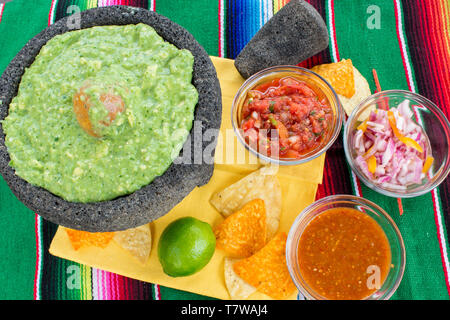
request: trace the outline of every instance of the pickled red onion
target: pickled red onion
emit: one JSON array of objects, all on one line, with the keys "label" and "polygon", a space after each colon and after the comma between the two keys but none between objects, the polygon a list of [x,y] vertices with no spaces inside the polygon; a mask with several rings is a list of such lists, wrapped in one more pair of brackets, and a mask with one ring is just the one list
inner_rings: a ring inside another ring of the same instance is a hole
[{"label": "pickled red onion", "polygon": [[354,134],[353,145],[356,152],[355,162],[366,177],[383,187],[399,190],[405,190],[409,185],[420,184],[431,167],[433,160],[428,139],[423,129],[412,120],[413,114],[409,107],[409,101],[405,100],[396,107],[391,107],[388,111],[379,109],[375,112],[371,112],[368,119],[362,122],[357,128]]}]

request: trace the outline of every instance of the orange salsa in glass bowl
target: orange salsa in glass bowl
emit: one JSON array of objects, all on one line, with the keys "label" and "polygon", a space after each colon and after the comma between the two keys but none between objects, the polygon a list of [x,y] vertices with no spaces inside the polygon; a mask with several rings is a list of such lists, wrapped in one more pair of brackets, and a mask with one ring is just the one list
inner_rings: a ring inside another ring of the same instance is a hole
[{"label": "orange salsa in glass bowl", "polygon": [[240,142],[251,152],[266,161],[286,165],[293,165],[306,162],[317,157],[328,149],[336,139],[342,126],[343,114],[342,108],[336,94],[331,86],[319,75],[307,69],[294,66],[278,66],[262,70],[245,81],[234,98],[232,109],[232,124]]},{"label": "orange salsa in glass bowl", "polygon": [[383,283],[390,269],[391,254],[388,240],[381,227],[369,216],[355,209],[342,207],[329,209],[313,219],[305,229],[300,239],[298,247],[298,257],[300,271],[306,282],[319,294],[329,299],[341,299],[358,300],[368,297],[377,290],[371,285],[368,273],[377,271],[379,276],[379,282]]},{"label": "orange salsa in glass bowl", "polygon": [[301,294],[308,299],[325,300],[382,300],[389,299],[399,286],[405,267],[405,249],[401,234],[391,217],[381,207],[366,199],[350,195],[333,195],[316,201],[305,209],[296,219],[290,229],[286,245],[286,261],[291,277]]}]

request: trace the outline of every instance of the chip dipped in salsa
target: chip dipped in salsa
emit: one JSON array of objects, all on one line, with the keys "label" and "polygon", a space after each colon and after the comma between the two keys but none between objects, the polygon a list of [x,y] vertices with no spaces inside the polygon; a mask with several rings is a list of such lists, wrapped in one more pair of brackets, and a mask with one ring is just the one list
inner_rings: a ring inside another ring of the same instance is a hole
[{"label": "chip dipped in salsa", "polygon": [[320,94],[304,81],[290,77],[285,77],[269,80],[260,84],[248,92],[241,113],[240,127],[243,131],[246,143],[251,146],[256,147],[258,152],[273,158],[288,159],[299,159],[305,154],[321,145],[332,126],[333,116],[333,111],[326,97]]}]

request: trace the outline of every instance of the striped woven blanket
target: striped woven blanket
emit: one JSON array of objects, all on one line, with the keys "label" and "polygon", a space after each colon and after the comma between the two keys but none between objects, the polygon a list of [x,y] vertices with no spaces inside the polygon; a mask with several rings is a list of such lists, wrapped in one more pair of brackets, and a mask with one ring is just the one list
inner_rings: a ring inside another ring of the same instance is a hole
[{"label": "striped woven blanket", "polygon": [[[369,82],[374,92],[375,87],[370,70],[376,69],[383,89],[404,89],[422,94],[437,104],[450,118],[450,6],[448,0],[355,0],[349,1],[327,0],[308,0],[323,17],[327,24],[330,36],[330,48],[299,64],[308,68],[318,63],[335,62],[349,57]],[[0,277],[0,299],[208,299],[201,296],[135,280],[51,256],[47,251],[57,227],[31,212],[15,198],[4,181],[0,177]],[[74,8],[83,10],[95,7],[120,4],[141,7],[158,12],[183,26],[191,32],[210,55],[229,58],[234,58],[262,25],[286,4],[287,0],[96,0],[14,0],[8,2],[0,1],[0,71],[4,68],[27,41],[47,26],[67,15],[74,13]],[[407,254],[405,275],[393,299],[449,299],[450,289],[449,239],[450,221],[450,179],[446,180],[440,187],[420,197],[402,200],[404,214],[400,216],[398,200],[383,196],[362,185],[345,161],[341,139],[327,152],[323,184],[319,188],[317,198],[333,194],[355,194],[374,201],[391,214],[404,238]]]}]

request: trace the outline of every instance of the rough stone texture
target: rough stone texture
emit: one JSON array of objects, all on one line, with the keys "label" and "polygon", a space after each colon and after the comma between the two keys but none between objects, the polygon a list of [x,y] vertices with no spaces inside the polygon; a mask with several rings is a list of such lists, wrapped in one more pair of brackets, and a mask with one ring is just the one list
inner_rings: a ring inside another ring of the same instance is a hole
[{"label": "rough stone texture", "polygon": [[329,39],[326,25],[319,13],[309,4],[302,0],[291,0],[266,23],[240,52],[235,61],[235,65],[237,69],[244,78],[247,78],[261,70],[272,66],[281,65],[295,65],[308,58],[318,53],[328,47]]},{"label": "rough stone texture", "polygon": [[[31,185],[16,175],[13,169],[8,165],[10,158],[5,145],[5,136],[0,123],[0,172],[17,198],[32,210],[46,219],[58,224],[71,228],[94,232],[122,230],[147,223],[164,215],[191,192],[193,188],[206,184],[212,176],[213,164],[202,163],[198,164],[172,164],[166,172],[148,185],[131,194],[108,201],[85,204],[68,202],[42,188]],[[81,13],[81,29],[101,25],[119,25],[145,23],[153,27],[164,39],[180,48],[186,48],[194,54],[194,67],[193,82],[199,93],[199,100],[195,110],[195,122],[201,121],[200,130],[219,129],[221,121],[221,91],[215,69],[208,55],[188,31],[159,14],[143,9],[119,6],[90,9]],[[47,28],[30,40],[11,62],[0,79],[0,121],[7,117],[9,104],[17,92],[20,81],[25,69],[30,66],[43,45],[54,36],[69,31],[68,26],[74,25],[65,18]],[[211,149],[211,141],[197,141],[197,147]],[[191,150],[194,150],[193,128],[191,132]],[[193,153],[191,153],[191,163],[194,163]]]}]

